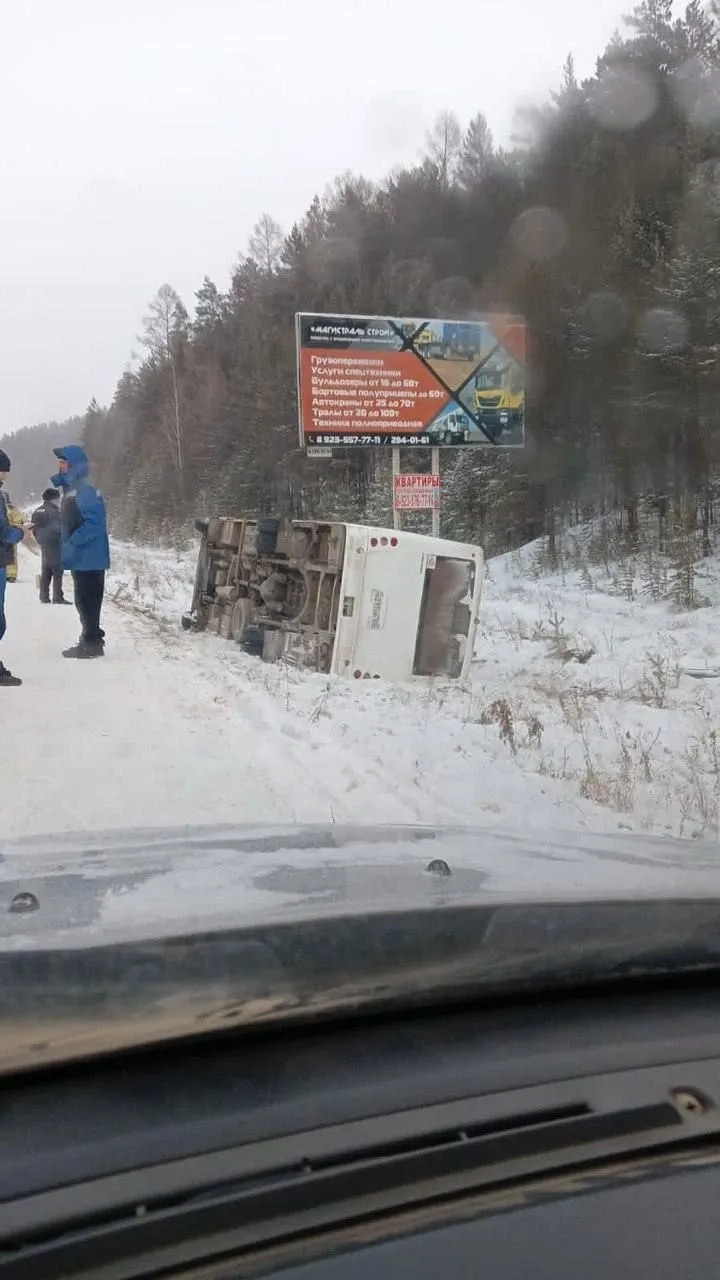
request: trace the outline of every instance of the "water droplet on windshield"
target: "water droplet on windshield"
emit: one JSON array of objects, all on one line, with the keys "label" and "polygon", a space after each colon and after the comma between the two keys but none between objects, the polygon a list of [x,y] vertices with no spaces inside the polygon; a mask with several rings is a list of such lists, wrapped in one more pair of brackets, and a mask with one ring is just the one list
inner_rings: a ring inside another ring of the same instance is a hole
[{"label": "water droplet on windshield", "polygon": [[651,77],[637,67],[626,65],[619,65],[605,69],[599,78],[590,100],[590,107],[599,123],[609,130],[629,131],[648,121],[656,111],[659,101],[659,94],[657,86]]},{"label": "water droplet on windshield", "polygon": [[542,261],[550,259],[560,253],[566,242],[567,234],[564,220],[558,212],[547,206],[537,206],[526,210],[515,219],[510,232],[512,242],[516,250],[529,261]]},{"label": "water droplet on windshield", "polygon": [[622,297],[610,290],[601,290],[588,296],[580,308],[580,319],[587,333],[601,341],[610,341],[621,336],[625,332],[628,322],[628,308]]},{"label": "water droplet on windshield", "polygon": [[429,294],[429,301],[431,309],[442,315],[449,315],[460,318],[465,317],[476,304],[476,290],[469,280],[462,276],[453,276],[438,281],[432,285]]},{"label": "water droplet on windshield", "polygon": [[665,354],[680,350],[686,345],[689,332],[688,320],[680,313],[670,308],[654,308],[645,312],[640,321],[638,332],[638,339],[646,351],[656,354]]},{"label": "water droplet on windshield", "polygon": [[691,59],[680,68],[673,82],[676,100],[681,110],[689,122],[699,127],[714,127],[720,123],[720,73],[717,69],[706,73],[699,60]]}]

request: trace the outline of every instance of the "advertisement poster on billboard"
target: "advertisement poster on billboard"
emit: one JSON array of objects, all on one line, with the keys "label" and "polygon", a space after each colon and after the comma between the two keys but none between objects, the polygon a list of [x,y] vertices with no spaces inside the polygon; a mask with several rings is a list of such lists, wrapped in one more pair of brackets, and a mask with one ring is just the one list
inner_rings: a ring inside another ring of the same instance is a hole
[{"label": "advertisement poster on billboard", "polygon": [[412,510],[416,511],[420,510],[441,511],[441,476],[437,474],[417,474],[401,473],[393,476],[393,506],[395,511]]},{"label": "advertisement poster on billboard", "polygon": [[495,314],[459,321],[313,314],[296,315],[300,436],[303,447],[382,446],[498,446],[523,447],[525,434],[526,324],[521,317]]}]

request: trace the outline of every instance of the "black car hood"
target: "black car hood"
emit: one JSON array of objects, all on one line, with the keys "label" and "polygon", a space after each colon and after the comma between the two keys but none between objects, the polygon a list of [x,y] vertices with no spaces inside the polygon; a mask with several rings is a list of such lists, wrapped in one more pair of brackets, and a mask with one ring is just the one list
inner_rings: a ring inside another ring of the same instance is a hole
[{"label": "black car hood", "polygon": [[223,827],[119,832],[0,841],[0,1071],[233,1026],[423,1002],[616,979],[623,976],[705,969],[720,964],[720,877],[717,842],[686,842],[652,837],[514,833],[499,829],[332,826]]}]

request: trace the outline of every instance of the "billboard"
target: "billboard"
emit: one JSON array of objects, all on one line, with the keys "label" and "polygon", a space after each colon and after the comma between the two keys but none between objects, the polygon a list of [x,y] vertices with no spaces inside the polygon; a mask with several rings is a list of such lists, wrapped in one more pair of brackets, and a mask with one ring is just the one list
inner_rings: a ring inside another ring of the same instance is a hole
[{"label": "billboard", "polygon": [[395,511],[408,510],[441,510],[441,477],[437,474],[420,474],[400,473],[393,476],[393,506]]},{"label": "billboard", "polygon": [[522,317],[494,314],[461,321],[298,313],[296,319],[300,444],[308,447],[377,446],[523,446],[525,433],[526,327]]}]

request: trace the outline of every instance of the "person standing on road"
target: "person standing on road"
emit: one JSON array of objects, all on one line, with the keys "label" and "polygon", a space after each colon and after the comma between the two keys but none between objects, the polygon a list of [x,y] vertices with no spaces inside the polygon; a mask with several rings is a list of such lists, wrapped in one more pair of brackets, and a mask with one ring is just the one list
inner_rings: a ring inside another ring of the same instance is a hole
[{"label": "person standing on road", "polygon": [[32,525],[35,538],[41,552],[41,565],[39,593],[41,603],[50,603],[50,590],[52,585],[52,602],[58,604],[69,604],[63,593],[63,574],[61,548],[61,526],[60,491],[55,488],[48,488],[42,493],[43,502],[32,515]]},{"label": "person standing on road", "polygon": [[[24,529],[24,522],[22,514],[14,505],[9,494],[5,491],[6,512],[10,525],[19,528]],[[10,562],[7,566],[6,572],[7,576],[7,583],[16,583],[18,575],[17,545],[12,546],[12,553]]]},{"label": "person standing on road", "polygon": [[[5,606],[5,594],[8,566],[13,563],[15,546],[21,541],[24,535],[24,529],[10,522],[6,498],[2,491],[4,481],[11,468],[10,460],[5,452],[0,449],[0,640],[4,636],[6,629]],[[0,686],[12,687],[21,685],[22,681],[13,675],[0,660]]]},{"label": "person standing on road", "polygon": [[73,580],[75,603],[81,622],[81,634],[78,644],[62,652],[64,657],[81,659],[103,657],[105,634],[100,624],[106,572],[110,565],[106,510],[102,494],[90,483],[88,457],[79,445],[68,445],[53,451],[59,460],[59,473],[52,477],[52,484],[63,491],[61,514],[61,545],[62,567],[71,571]]}]

